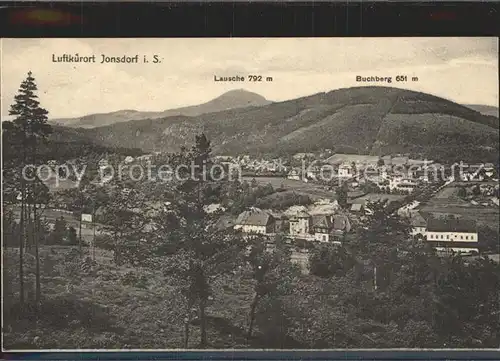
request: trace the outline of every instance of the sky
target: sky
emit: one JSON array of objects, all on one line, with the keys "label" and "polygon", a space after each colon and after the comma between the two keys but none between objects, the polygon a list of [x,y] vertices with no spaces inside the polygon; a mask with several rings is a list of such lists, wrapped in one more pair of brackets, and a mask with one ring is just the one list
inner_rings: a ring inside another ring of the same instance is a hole
[{"label": "sky", "polygon": [[[261,38],[75,39],[1,39],[1,80],[2,119],[6,116],[20,84],[31,69],[36,80],[41,105],[49,111],[49,118],[78,117],[83,115],[129,109],[145,111],[158,111],[203,103],[233,89],[243,89],[257,93],[272,101],[281,101],[346,87],[371,85],[392,86],[429,93],[463,104],[499,105],[498,60],[498,38],[448,38]],[[118,64],[114,63],[100,64],[101,54],[112,56],[159,56],[161,63]],[[214,76],[237,76],[259,75],[273,78],[273,82],[214,82]],[[96,56],[96,63],[60,63],[52,61],[52,55],[75,54]],[[357,76],[393,77],[393,83],[362,83],[355,81]],[[410,79],[418,76],[418,82],[395,83],[397,75],[405,75]]]}]

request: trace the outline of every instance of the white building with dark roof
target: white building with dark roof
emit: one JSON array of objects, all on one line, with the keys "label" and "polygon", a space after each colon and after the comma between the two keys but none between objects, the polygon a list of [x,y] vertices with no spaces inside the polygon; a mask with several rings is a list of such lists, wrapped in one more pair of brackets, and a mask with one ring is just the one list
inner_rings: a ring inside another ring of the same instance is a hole
[{"label": "white building with dark roof", "polygon": [[411,226],[411,230],[410,234],[414,236],[419,236],[419,235],[424,238],[426,237],[427,231],[427,222],[423,216],[417,211],[411,210],[409,210],[409,218]]},{"label": "white building with dark roof", "polygon": [[311,218],[310,214],[305,211],[299,211],[289,217],[290,235],[293,236],[307,236],[310,232],[312,227],[311,222]]},{"label": "white building with dark roof", "polygon": [[329,242],[333,227],[332,221],[331,217],[324,215],[315,215],[311,217],[312,230],[314,235],[314,240],[322,242]]},{"label": "white building with dark roof", "polygon": [[245,211],[240,214],[235,222],[234,229],[239,229],[245,233],[266,234],[270,234],[274,233],[275,229],[275,224],[274,217],[270,214],[258,208],[251,208]]},{"label": "white building with dark roof", "polygon": [[427,228],[426,235],[427,241],[431,243],[438,251],[444,251],[451,250],[455,252],[478,252],[478,235],[476,222],[471,220],[440,218],[430,218],[427,222]]}]

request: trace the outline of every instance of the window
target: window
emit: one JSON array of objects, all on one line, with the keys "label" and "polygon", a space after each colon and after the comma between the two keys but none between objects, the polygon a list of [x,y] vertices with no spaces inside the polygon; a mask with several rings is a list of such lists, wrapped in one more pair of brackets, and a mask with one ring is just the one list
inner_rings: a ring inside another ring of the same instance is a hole
[{"label": "window", "polygon": [[448,239],[451,237],[448,235],[445,237]]},{"label": "window", "polygon": [[463,240],[463,236],[459,236],[461,237],[459,238]]},{"label": "window", "polygon": [[444,237],[445,236],[441,235],[441,239],[444,239]]},{"label": "window", "polygon": [[468,240],[470,238],[467,236],[465,236],[465,239]]},{"label": "window", "polygon": [[327,241],[327,236],[325,235],[323,235],[323,241]]}]

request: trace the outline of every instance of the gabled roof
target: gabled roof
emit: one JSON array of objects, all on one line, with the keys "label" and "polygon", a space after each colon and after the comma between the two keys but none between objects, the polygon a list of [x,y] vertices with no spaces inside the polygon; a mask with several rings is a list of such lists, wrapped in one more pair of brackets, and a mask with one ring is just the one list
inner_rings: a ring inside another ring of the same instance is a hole
[{"label": "gabled roof", "polygon": [[347,216],[343,215],[335,215],[334,217],[333,228],[336,230],[349,232],[351,229],[351,225],[349,220]]},{"label": "gabled roof", "polygon": [[221,216],[216,223],[215,227],[220,230],[226,229],[234,227],[234,221],[228,216]]},{"label": "gabled roof", "polygon": [[427,226],[427,222],[418,211],[410,211],[410,222],[413,227],[425,227]]},{"label": "gabled roof", "polygon": [[305,218],[309,218],[310,216],[308,212],[304,211],[299,211],[296,213],[291,215],[290,218],[291,219]]},{"label": "gabled roof", "polygon": [[303,206],[290,206],[284,213],[285,215],[291,219],[296,218],[307,218],[311,215],[309,215],[307,207]]},{"label": "gabled roof", "polygon": [[428,220],[427,225],[427,230],[433,232],[465,232],[476,233],[476,222],[471,220],[457,219],[439,219],[433,218]]},{"label": "gabled roof", "polygon": [[272,219],[272,216],[268,213],[258,208],[252,208],[248,210],[241,213],[234,224],[241,225],[267,226]]},{"label": "gabled roof", "polygon": [[330,217],[329,217],[325,215],[315,215],[313,216],[312,217],[312,224],[313,228],[325,228],[329,229],[332,228],[332,223]]}]

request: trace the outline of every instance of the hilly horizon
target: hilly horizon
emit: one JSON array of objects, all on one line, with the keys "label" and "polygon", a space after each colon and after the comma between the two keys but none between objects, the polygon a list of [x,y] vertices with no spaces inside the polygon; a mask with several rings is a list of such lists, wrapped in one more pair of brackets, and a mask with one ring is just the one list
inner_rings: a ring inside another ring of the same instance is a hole
[{"label": "hilly horizon", "polygon": [[466,104],[465,106],[472,109],[477,111],[485,115],[489,115],[494,116],[498,118],[499,116],[499,108],[494,106],[478,104]]},{"label": "hilly horizon", "polygon": [[[467,150],[466,156],[483,157],[491,161],[498,158],[498,117],[483,114],[470,108],[433,95],[397,88],[372,86],[340,89],[281,102],[276,102],[256,107],[237,108],[191,116],[177,115],[153,119],[139,119],[91,129],[73,129],[74,134],[105,146],[128,147],[141,149],[146,152],[157,151],[173,152],[192,143],[195,134],[204,132],[212,142],[214,154],[284,154],[319,150],[327,148],[350,153],[367,154],[414,154],[436,159],[452,157]],[[67,133],[62,126],[59,131]]]},{"label": "hilly horizon", "polygon": [[127,109],[106,113],[99,113],[86,115],[81,117],[69,118],[57,118],[49,120],[49,123],[74,128],[92,128],[110,125],[134,120],[151,119],[155,119],[173,116],[196,116],[207,113],[219,112],[225,110],[255,106],[260,106],[269,104],[272,102],[258,94],[242,89],[236,89],[227,92],[205,103],[166,110],[157,112],[153,111],[140,111],[131,109]]}]

